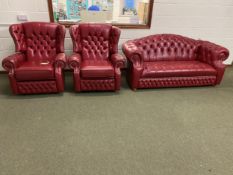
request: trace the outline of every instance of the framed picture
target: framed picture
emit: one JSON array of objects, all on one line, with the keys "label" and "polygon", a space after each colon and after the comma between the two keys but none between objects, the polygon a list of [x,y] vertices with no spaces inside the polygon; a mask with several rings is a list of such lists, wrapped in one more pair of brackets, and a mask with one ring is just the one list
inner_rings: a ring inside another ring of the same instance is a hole
[{"label": "framed picture", "polygon": [[123,28],[150,28],[151,24],[153,8],[154,0],[48,0],[48,4],[50,17],[50,21],[60,23],[68,27],[73,24],[85,22],[94,23],[109,23],[116,26]]}]

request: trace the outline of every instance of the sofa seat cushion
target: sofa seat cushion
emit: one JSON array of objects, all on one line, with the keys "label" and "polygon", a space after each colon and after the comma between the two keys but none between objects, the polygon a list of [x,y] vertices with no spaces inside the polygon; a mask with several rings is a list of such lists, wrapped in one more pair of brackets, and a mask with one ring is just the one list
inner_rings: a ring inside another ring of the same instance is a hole
[{"label": "sofa seat cushion", "polygon": [[15,76],[18,81],[31,81],[48,80],[55,79],[54,70],[53,65],[48,62],[25,62],[18,68],[16,68],[15,72]]},{"label": "sofa seat cushion", "polygon": [[201,76],[216,76],[217,74],[217,72],[212,66],[199,61],[157,61],[153,62],[144,62],[144,70],[141,77],[146,78],[166,77],[182,77]]},{"label": "sofa seat cushion", "polygon": [[81,76],[84,78],[110,78],[114,77],[114,69],[110,61],[104,60],[98,61],[90,60],[86,60],[81,63]]}]

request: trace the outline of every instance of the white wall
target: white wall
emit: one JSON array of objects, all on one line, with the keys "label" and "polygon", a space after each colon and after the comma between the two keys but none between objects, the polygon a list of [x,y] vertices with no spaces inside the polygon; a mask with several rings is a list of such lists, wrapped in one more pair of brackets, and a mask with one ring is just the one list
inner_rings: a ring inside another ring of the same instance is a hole
[{"label": "white wall", "polygon": [[[198,39],[203,39],[218,43],[228,48],[232,53],[230,57],[226,62],[226,64],[231,64],[233,60],[233,0],[155,0],[151,30],[145,30],[135,29],[137,30],[128,29],[122,30],[122,34],[120,42],[120,45],[127,40],[152,34],[161,33],[174,33],[183,35]],[[47,0],[0,0],[0,61],[6,56],[14,52],[14,44],[8,32],[9,25],[17,22],[16,15],[23,13],[28,15],[30,21],[49,21],[49,17],[47,7]],[[68,32],[67,32],[65,44],[66,51],[69,55],[71,53],[72,45]],[[0,66],[0,71],[3,70]]]}]

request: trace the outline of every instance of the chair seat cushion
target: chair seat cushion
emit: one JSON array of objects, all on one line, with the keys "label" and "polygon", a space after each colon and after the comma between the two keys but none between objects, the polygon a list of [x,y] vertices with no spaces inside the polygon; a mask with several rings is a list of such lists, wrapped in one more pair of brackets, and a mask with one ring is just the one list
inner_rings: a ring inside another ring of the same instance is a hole
[{"label": "chair seat cushion", "polygon": [[90,60],[86,60],[81,63],[81,76],[84,78],[110,78],[114,77],[114,69],[110,61],[103,60],[99,61]]},{"label": "chair seat cushion", "polygon": [[15,72],[15,76],[18,81],[31,81],[48,80],[55,79],[54,70],[53,65],[48,62],[25,62],[18,68],[16,68]]},{"label": "chair seat cushion", "polygon": [[144,70],[141,77],[146,78],[166,77],[182,77],[201,76],[216,76],[217,74],[217,72],[212,66],[202,62],[198,61],[157,61],[153,62],[144,62]]}]

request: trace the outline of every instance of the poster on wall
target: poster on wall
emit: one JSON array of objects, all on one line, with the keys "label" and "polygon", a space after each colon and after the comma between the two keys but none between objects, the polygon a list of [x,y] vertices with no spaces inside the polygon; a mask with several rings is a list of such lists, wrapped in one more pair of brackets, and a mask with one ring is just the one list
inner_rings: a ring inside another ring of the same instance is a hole
[{"label": "poster on wall", "polygon": [[135,25],[139,24],[142,25],[146,25],[146,26],[150,24],[149,17],[151,17],[149,9],[153,6],[153,1],[149,0],[49,0],[50,4],[50,8],[52,6],[52,10],[50,9],[50,18],[52,16],[55,22],[57,22],[68,25],[72,23],[81,22],[91,22],[108,23],[121,24],[119,25],[127,24],[131,24]]},{"label": "poster on wall", "polygon": [[80,17],[80,13],[82,10],[86,10],[88,7],[88,0],[66,0],[67,14],[67,19],[78,19],[79,21]]},{"label": "poster on wall", "polygon": [[112,5],[112,0],[111,1],[107,0],[92,0],[91,4],[89,5],[92,6],[97,6],[100,11],[106,11],[110,8],[108,8],[111,3]]},{"label": "poster on wall", "polygon": [[125,0],[125,7],[128,8],[135,8],[135,4],[134,0]]},{"label": "poster on wall", "polygon": [[137,15],[137,12],[135,6],[135,0],[124,0],[124,7],[122,11],[124,16],[125,15],[130,16]]}]

